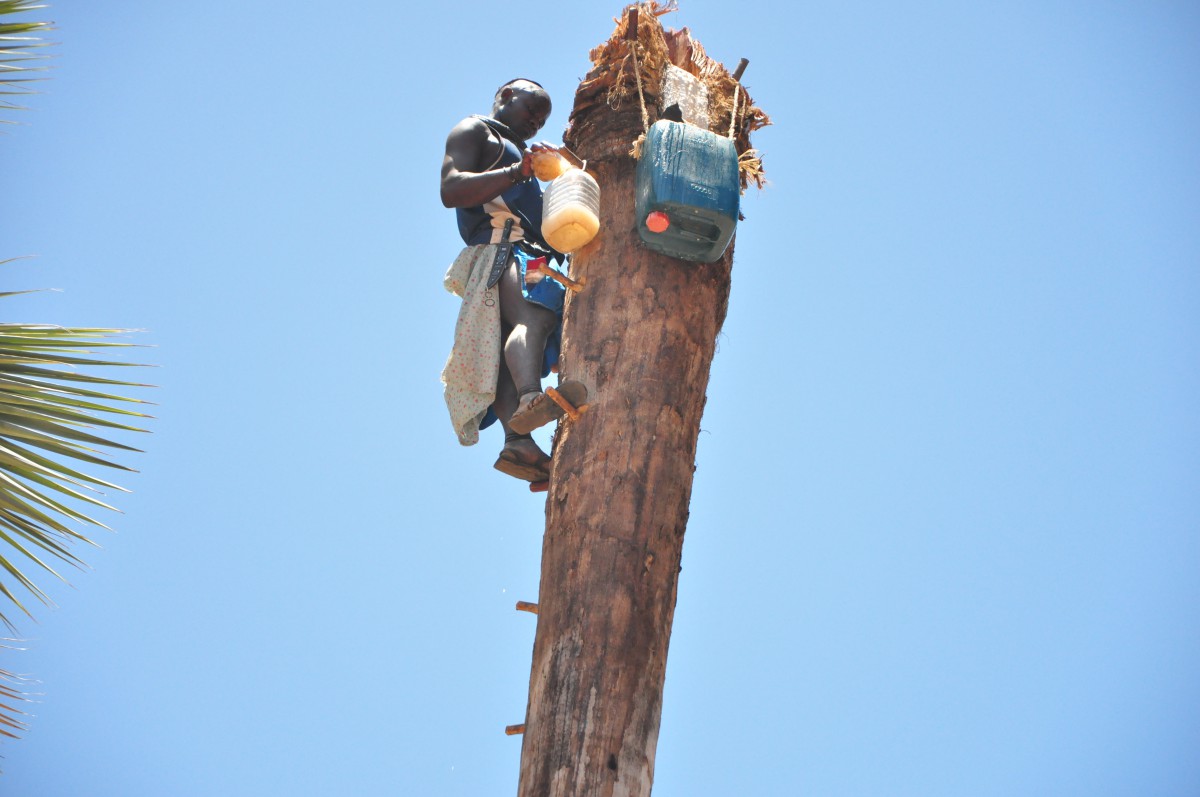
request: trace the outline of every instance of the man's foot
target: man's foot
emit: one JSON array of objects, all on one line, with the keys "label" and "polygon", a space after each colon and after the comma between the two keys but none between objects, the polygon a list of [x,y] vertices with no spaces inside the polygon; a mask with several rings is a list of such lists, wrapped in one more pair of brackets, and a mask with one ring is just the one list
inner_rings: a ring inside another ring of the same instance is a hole
[{"label": "man's foot", "polygon": [[[533,430],[559,418],[564,414],[564,409],[544,393],[524,395],[509,421],[509,428],[520,434],[527,434]],[[587,400],[587,389],[582,383],[568,380],[560,383],[557,390],[566,401],[577,408]]]},{"label": "man's foot", "polygon": [[531,482],[548,481],[551,458],[543,452],[532,438],[525,437],[506,442],[494,466],[498,470],[508,475]]}]

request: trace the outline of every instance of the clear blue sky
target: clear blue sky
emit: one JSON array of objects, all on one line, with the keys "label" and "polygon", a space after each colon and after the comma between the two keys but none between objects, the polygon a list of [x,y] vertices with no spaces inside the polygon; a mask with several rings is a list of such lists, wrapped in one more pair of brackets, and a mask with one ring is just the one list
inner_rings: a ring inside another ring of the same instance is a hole
[{"label": "clear blue sky", "polygon": [[[704,418],[658,747],[656,797],[1012,795],[1182,797],[1200,794],[1200,47],[1200,10],[1189,2],[809,3],[685,1],[664,23],[686,27],[726,65],[750,58],[745,84],[776,124],[758,134],[771,187],[744,200],[729,317],[719,341]],[[3,655],[4,666],[36,676],[42,696],[26,739],[4,744],[0,793],[17,797],[152,797],[515,794],[520,743],[502,730],[524,716],[535,617],[513,611],[515,600],[536,600],[544,499],[492,470],[498,435],[465,449],[455,442],[438,385],[457,308],[440,281],[461,243],[436,191],[445,133],[464,115],[487,111],[494,87],[519,74],[542,80],[557,103],[544,137],[558,140],[592,47],[609,37],[620,3],[585,2],[518,11],[491,3],[63,3],[44,12],[58,23],[52,79],[1,141],[0,257],[38,255],[3,268],[3,289],[61,288],[3,302],[8,320],[138,328],[160,407],[103,547],[23,632],[30,651]]]}]

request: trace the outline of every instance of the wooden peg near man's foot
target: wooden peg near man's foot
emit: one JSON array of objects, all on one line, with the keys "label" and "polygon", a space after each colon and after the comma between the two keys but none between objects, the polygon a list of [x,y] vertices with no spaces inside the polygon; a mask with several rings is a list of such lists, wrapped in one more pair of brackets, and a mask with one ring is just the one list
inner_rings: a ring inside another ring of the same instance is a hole
[{"label": "wooden peg near man's foot", "polygon": [[547,387],[545,391],[546,395],[559,406],[572,421],[577,421],[585,410],[588,408],[589,404],[582,404],[578,407],[572,406],[562,395],[559,391],[552,387]]}]

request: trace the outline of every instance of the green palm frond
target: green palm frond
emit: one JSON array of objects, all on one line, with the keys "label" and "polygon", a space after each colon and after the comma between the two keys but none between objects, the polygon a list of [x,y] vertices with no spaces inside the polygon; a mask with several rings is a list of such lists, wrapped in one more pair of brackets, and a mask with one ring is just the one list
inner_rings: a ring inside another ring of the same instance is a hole
[{"label": "green palm frond", "polygon": [[[68,549],[71,543],[94,544],[73,525],[107,527],[93,516],[94,509],[113,509],[101,497],[101,491],[123,489],[82,470],[85,466],[98,466],[127,471],[131,469],[110,460],[104,450],[138,451],[104,436],[113,432],[143,432],[136,422],[149,416],[129,406],[147,403],[111,392],[110,388],[148,387],[140,383],[82,373],[81,368],[127,367],[131,364],[98,356],[98,352],[133,346],[111,338],[124,330],[28,324],[0,324],[0,593],[26,614],[30,612],[13,588],[17,585],[46,605],[52,602],[26,571],[30,568],[62,577],[51,564],[55,560],[80,567],[81,561]],[[0,622],[13,625],[7,615],[0,610]]]},{"label": "green palm frond", "polygon": [[[49,45],[37,36],[52,29],[51,23],[36,21],[19,21],[15,22],[0,22],[0,112],[26,109],[9,98],[36,93],[27,84],[42,79],[29,74],[46,69],[40,62],[48,56],[41,50]],[[25,0],[0,0],[0,19],[9,15],[43,9],[45,5]],[[13,123],[8,119],[0,118],[0,123]]]},{"label": "green palm frond", "polygon": [[[97,509],[114,509],[102,499],[103,490],[124,491],[120,486],[87,472],[89,465],[127,471],[131,470],[107,458],[106,450],[135,451],[139,449],[107,438],[112,433],[144,432],[137,420],[151,417],[135,408],[148,402],[115,394],[112,389],[149,387],[141,383],[84,373],[83,369],[129,367],[133,365],[100,354],[134,345],[113,339],[126,330],[95,328],[71,328],[38,324],[0,323],[0,597],[30,616],[22,597],[29,595],[49,606],[53,602],[32,577],[43,572],[65,581],[54,565],[57,561],[83,568],[83,562],[71,550],[72,544],[95,544],[78,526],[108,528],[91,514]],[[14,738],[27,727],[20,704],[29,700],[21,688],[26,679],[0,668],[0,737]],[[0,610],[0,621],[12,629],[12,620]]]}]

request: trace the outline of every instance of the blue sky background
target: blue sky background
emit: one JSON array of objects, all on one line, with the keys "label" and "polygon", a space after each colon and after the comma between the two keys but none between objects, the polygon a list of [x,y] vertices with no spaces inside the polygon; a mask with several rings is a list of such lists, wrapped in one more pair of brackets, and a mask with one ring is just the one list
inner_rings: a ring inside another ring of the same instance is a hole
[{"label": "blue sky background", "polygon": [[[686,27],[726,65],[750,58],[745,84],[776,123],[756,136],[772,185],[744,199],[730,306],[709,388],[667,676],[655,795],[1051,795],[1169,797],[1200,794],[1200,351],[1200,10],[1193,2],[727,3],[687,0],[664,24]],[[544,498],[492,470],[499,436],[462,449],[450,429],[438,383],[457,308],[440,279],[461,243],[436,191],[445,133],[464,115],[487,111],[496,85],[521,74],[541,80],[557,103],[543,137],[558,141],[591,48],[608,38],[620,4],[588,2],[518,11],[475,0],[450,3],[61,3],[42,13],[58,25],[52,78],[0,142],[0,256],[37,255],[3,267],[3,289],[61,288],[3,303],[7,320],[136,328],[158,408],[121,509],[88,571],[51,590],[60,607],[21,627],[30,649],[2,663],[41,680],[31,731],[4,747],[0,793],[29,797],[515,794],[521,741],[502,732],[524,717],[535,617],[513,611],[515,600],[537,600]]]}]

